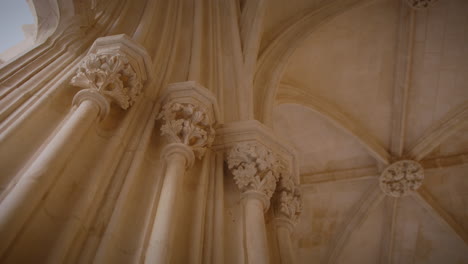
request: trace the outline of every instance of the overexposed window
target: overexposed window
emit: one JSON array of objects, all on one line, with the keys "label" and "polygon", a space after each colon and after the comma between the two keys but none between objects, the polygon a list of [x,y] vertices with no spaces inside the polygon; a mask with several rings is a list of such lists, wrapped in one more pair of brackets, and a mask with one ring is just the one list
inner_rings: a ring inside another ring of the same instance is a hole
[{"label": "overexposed window", "polygon": [[22,52],[33,45],[34,41],[36,28],[33,16],[26,0],[0,0],[0,64],[4,63]]}]

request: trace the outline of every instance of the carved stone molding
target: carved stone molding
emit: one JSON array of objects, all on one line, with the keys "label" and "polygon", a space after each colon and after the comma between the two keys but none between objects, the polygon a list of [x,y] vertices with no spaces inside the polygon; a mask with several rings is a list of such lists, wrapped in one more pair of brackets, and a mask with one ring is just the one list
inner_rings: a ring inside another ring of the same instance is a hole
[{"label": "carved stone molding", "polygon": [[203,156],[207,148],[211,147],[215,136],[215,130],[214,128],[218,114],[215,97],[205,88],[196,82],[190,81],[189,82],[175,83],[168,86],[160,101],[161,109],[157,116],[157,120],[162,120],[161,131],[161,135],[165,135],[168,139],[170,143],[180,143],[190,147],[199,159]]},{"label": "carved stone molding", "polygon": [[407,0],[408,5],[412,8],[418,10],[423,9],[428,7],[437,1],[438,0]]},{"label": "carved stone molding", "polygon": [[71,80],[71,84],[86,89],[90,89],[96,91],[112,102],[114,102],[123,109],[127,109],[134,103],[138,96],[142,91],[143,85],[147,78],[147,71],[151,66],[151,61],[144,48],[134,42],[125,35],[117,35],[97,39],[86,56],[80,64],[75,75]]},{"label": "carved stone molding", "polygon": [[242,192],[254,191],[265,195],[268,200],[272,197],[276,187],[276,183],[280,176],[281,166],[277,156],[264,146],[260,144],[252,142],[243,142],[237,144],[231,148],[227,155],[227,160],[228,166],[234,176],[234,179],[237,185]]},{"label": "carved stone molding", "polygon": [[382,173],[380,177],[380,187],[383,192],[387,195],[394,197],[399,197],[407,195],[411,192],[417,190],[422,184],[424,178],[424,174],[422,166],[418,162],[410,160],[402,160],[394,163],[387,167]]}]

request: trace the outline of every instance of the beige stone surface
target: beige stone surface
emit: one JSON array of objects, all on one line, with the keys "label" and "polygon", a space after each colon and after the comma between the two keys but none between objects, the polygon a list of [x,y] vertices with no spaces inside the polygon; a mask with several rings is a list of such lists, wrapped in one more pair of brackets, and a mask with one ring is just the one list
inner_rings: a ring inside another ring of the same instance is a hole
[{"label": "beige stone surface", "polygon": [[282,264],[297,263],[468,263],[468,2],[464,0],[229,0],[223,1],[157,0],[28,0],[38,24],[30,26],[28,41],[0,55],[0,263],[207,263],[219,264],[262,263]]}]

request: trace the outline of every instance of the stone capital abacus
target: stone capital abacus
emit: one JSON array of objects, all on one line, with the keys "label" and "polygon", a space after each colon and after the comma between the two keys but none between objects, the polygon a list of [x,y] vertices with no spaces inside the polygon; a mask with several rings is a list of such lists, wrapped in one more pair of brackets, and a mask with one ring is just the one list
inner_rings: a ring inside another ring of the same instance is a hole
[{"label": "stone capital abacus", "polygon": [[[84,100],[90,100],[96,103],[100,110],[101,119],[106,116],[109,111],[109,104],[114,103],[125,110],[132,106],[135,102],[137,98],[142,92],[143,86],[148,77],[147,70],[152,66],[149,57],[144,48],[137,44],[125,35],[117,35],[97,39],[86,56],[79,65],[77,70],[70,83],[75,86],[85,89],[76,94],[74,101],[74,105],[78,105]],[[102,98],[106,99],[109,103],[103,103]]]},{"label": "stone capital abacus", "polygon": [[214,140],[215,132],[214,128],[218,114],[215,98],[208,90],[196,82],[188,81],[189,82],[176,83],[169,85],[162,97],[160,101],[161,109],[157,119],[162,120],[161,130],[161,134],[166,136],[170,143],[174,143],[183,144],[191,149],[197,158],[201,159],[207,148],[209,148]]}]

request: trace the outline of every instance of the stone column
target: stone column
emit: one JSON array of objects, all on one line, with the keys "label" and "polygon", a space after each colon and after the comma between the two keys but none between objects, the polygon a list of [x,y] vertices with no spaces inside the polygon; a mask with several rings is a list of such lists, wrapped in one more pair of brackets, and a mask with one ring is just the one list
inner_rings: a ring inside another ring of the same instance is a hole
[{"label": "stone column", "polygon": [[281,261],[282,264],[291,263],[292,264],[296,262],[291,241],[291,233],[295,225],[302,210],[302,202],[299,187],[287,173],[282,175],[273,199],[273,204],[274,222]]},{"label": "stone column", "polygon": [[245,142],[236,144],[232,147],[227,156],[227,160],[228,166],[234,176],[235,181],[242,193],[241,197],[243,203],[244,225],[244,248],[246,249],[247,263],[254,264],[266,264],[270,263],[267,237],[264,217],[264,213],[269,207],[271,198],[280,175],[279,170],[280,168],[277,156],[263,145],[256,142]]},{"label": "stone column", "polygon": [[183,178],[187,169],[191,167],[194,162],[195,157],[201,159],[207,147],[210,147],[214,139],[215,132],[213,128],[217,114],[215,99],[206,88],[194,82],[184,82],[170,85],[161,99],[162,109],[158,117],[163,123],[161,127],[161,134],[167,136],[169,144],[164,147],[161,153],[161,159],[166,162],[166,169],[162,188],[145,258],[145,263],[170,263],[172,249],[172,236],[174,228],[177,223],[176,218],[176,198],[179,194]]},{"label": "stone column", "polygon": [[78,68],[76,75],[71,79],[71,85],[84,88],[73,97],[73,111],[54,136],[40,152],[26,169],[18,175],[18,181],[1,201],[0,208],[0,235],[3,239],[0,248],[2,254],[14,239],[24,224],[31,215],[57,179],[74,149],[79,145],[80,141],[92,125],[97,121],[103,120],[110,111],[110,104],[114,103],[123,109],[128,109],[134,102],[141,90],[146,79],[145,65],[136,61],[142,62],[146,52],[129,38],[123,35],[99,38],[93,45],[89,53],[83,60]]}]

